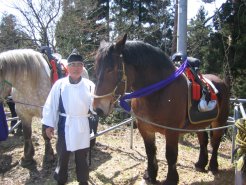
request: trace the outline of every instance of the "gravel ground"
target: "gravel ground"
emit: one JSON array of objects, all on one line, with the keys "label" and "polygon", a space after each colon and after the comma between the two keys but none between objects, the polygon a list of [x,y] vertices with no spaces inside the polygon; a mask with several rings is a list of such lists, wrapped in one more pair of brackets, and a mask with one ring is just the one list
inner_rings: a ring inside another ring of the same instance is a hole
[{"label": "gravel ground", "polygon": [[[146,167],[146,156],[142,138],[136,128],[133,133],[133,149],[130,148],[130,127],[123,126],[118,129],[107,133],[98,137],[95,147],[91,151],[90,179],[89,182],[90,185],[138,185],[146,184],[142,179],[144,171]],[[19,161],[23,153],[23,136],[18,136],[10,135],[6,141],[0,143],[0,185],[52,185],[56,184],[53,178],[53,172],[55,168],[55,163],[43,165],[44,143],[41,134],[41,125],[38,119],[33,123],[33,141],[35,148],[35,159],[37,164],[31,168],[23,168],[19,165]],[[198,158],[198,139],[190,134],[184,136],[179,146],[179,153],[177,167],[180,178],[180,185],[230,185],[234,184],[234,166],[231,162],[231,143],[229,140],[223,141],[220,147],[218,160],[220,171],[216,176],[209,172],[203,173],[195,171],[194,164]],[[158,179],[161,183],[166,177],[167,171],[167,165],[165,157],[165,140],[162,135],[156,134],[157,153],[157,157],[159,166]],[[69,185],[77,184],[76,179],[74,162],[72,155],[69,166]],[[99,130],[105,130],[106,126],[99,125]],[[53,147],[56,139],[52,139]],[[209,147],[209,158],[211,152]]]}]

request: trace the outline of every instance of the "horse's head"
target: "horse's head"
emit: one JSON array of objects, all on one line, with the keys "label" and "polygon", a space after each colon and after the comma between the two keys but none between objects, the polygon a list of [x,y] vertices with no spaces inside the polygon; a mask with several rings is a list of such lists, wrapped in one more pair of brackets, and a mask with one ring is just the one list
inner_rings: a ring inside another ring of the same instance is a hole
[{"label": "horse's head", "polygon": [[102,41],[98,50],[95,61],[95,69],[96,77],[97,83],[96,81],[95,97],[93,106],[97,113],[100,115],[104,114],[107,115],[112,111],[114,104],[123,93],[124,95],[124,90],[126,85],[125,78],[126,78],[125,73],[125,69],[123,61],[122,51],[125,45],[127,34],[122,39],[118,40],[115,44],[109,43]]}]

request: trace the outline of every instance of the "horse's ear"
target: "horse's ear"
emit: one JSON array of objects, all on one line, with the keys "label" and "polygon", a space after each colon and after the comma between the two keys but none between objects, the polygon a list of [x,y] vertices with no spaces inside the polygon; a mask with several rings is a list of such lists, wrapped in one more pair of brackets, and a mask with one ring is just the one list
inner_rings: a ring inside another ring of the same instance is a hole
[{"label": "horse's ear", "polygon": [[122,51],[125,45],[127,37],[127,34],[125,34],[122,38],[117,41],[115,45],[115,49],[120,52]]}]

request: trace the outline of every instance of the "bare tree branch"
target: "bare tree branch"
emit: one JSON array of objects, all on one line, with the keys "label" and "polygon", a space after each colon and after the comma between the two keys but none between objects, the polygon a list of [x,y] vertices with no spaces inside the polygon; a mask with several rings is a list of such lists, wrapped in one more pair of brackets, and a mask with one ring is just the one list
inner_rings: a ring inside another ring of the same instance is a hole
[{"label": "bare tree branch", "polygon": [[13,4],[13,8],[17,10],[22,16],[23,20],[20,24],[20,25],[23,29],[27,31],[28,35],[32,38],[33,38],[33,42],[38,46],[45,45],[50,46],[54,48],[55,46],[55,40],[54,36],[56,25],[57,22],[60,16],[62,10],[61,6],[62,6],[61,0],[40,0],[36,1],[28,0],[19,0],[18,3]]}]

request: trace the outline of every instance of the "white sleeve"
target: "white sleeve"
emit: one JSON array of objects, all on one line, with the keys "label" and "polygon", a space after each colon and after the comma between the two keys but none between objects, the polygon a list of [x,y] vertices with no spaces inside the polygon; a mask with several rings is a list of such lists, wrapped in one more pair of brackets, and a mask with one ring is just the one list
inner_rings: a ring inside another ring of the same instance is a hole
[{"label": "white sleeve", "polygon": [[53,86],[47,98],[43,108],[42,115],[42,121],[41,119],[42,124],[55,128],[57,128],[57,125],[59,117],[59,109],[58,111],[59,105],[60,87],[60,83],[56,83],[59,81],[57,81]]},{"label": "white sleeve", "polygon": [[90,100],[91,103],[89,108],[90,110],[93,114],[97,114],[93,109],[94,93],[95,89],[95,84],[91,81],[90,87],[91,91],[91,102]]}]

